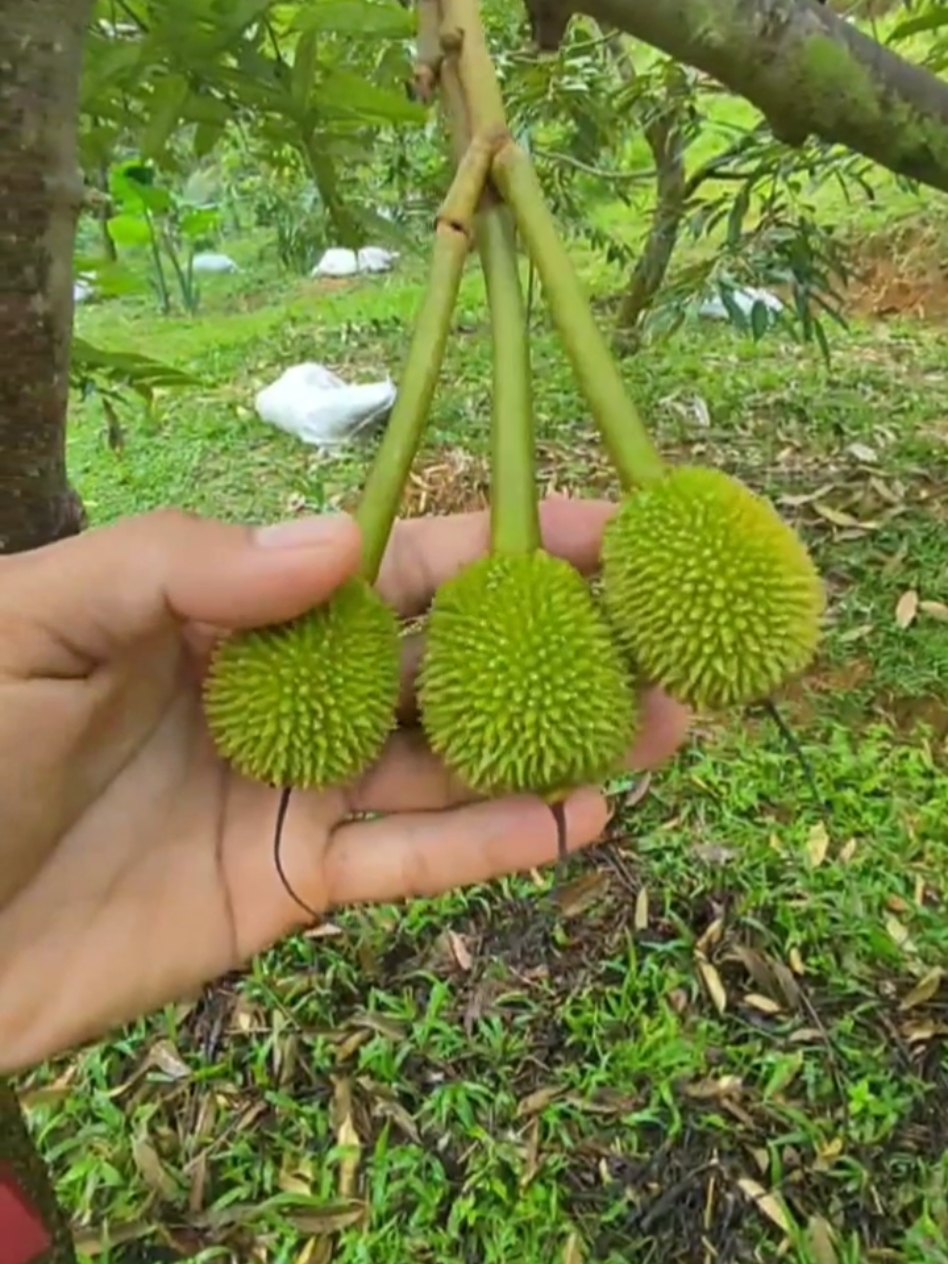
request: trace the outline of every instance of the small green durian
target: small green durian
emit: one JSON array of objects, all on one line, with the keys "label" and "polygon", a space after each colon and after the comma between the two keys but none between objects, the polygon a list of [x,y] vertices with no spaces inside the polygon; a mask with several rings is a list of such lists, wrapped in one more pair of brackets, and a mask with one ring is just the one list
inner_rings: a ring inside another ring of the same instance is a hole
[{"label": "small green durian", "polygon": [[356,577],[339,589],[329,602],[288,623],[237,634],[218,643],[204,686],[204,708],[208,728],[221,755],[245,776],[280,787],[323,789],[352,782],[376,760],[393,728],[400,685],[400,640],[397,616],[368,583]]},{"label": "small green durian", "polygon": [[637,700],[625,665],[584,579],[567,563],[539,550],[523,554],[496,554],[476,562],[438,590],[430,616],[418,691],[422,720],[431,747],[468,786],[485,795],[530,792],[554,801],[578,785],[597,784],[617,770],[631,746],[637,719]]},{"label": "small green durian", "polygon": [[769,503],[728,474],[710,468],[685,466],[673,469],[657,482],[631,494],[605,531],[602,552],[604,601],[618,641],[637,670],[683,702],[708,711],[761,701],[808,664],[817,648],[825,605],[824,587],[804,544]]}]

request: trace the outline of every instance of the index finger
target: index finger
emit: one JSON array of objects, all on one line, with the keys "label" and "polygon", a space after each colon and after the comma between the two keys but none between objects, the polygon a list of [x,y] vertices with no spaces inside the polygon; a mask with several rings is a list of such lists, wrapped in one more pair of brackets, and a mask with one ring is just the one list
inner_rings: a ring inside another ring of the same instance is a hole
[{"label": "index finger", "polygon": [[[400,520],[394,527],[382,564],[377,585],[382,596],[405,618],[425,612],[437,589],[469,565],[488,553],[490,538],[490,513],[485,511]],[[598,568],[603,528],[619,507],[612,502],[553,496],[540,502],[540,522],[544,546],[552,554],[570,563],[582,574],[590,574]]]}]

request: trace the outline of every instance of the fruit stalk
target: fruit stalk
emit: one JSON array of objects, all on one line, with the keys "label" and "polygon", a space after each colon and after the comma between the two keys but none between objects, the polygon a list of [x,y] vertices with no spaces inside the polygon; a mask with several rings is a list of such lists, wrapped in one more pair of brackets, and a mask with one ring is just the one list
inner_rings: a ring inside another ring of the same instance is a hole
[{"label": "fruit stalk", "polygon": [[512,210],[518,228],[541,279],[550,311],[596,424],[625,490],[654,483],[665,475],[666,468],[629,395],[606,342],[594,319],[590,303],[559,234],[528,155],[511,140],[494,153],[491,176]]},{"label": "fruit stalk", "polygon": [[508,208],[494,199],[488,199],[490,204],[477,216],[476,235],[487,292],[493,347],[493,386],[491,434],[491,540],[493,553],[529,554],[541,546],[541,537],[537,505],[534,419],[527,321],[517,259],[513,221]]},{"label": "fruit stalk", "polygon": [[414,327],[411,344],[401,377],[396,400],[355,514],[363,535],[362,577],[374,584],[401,501],[407,477],[421,438],[442,365],[451,320],[473,232],[474,215],[488,176],[492,148],[486,140],[475,136],[462,159],[439,214],[428,284]]}]

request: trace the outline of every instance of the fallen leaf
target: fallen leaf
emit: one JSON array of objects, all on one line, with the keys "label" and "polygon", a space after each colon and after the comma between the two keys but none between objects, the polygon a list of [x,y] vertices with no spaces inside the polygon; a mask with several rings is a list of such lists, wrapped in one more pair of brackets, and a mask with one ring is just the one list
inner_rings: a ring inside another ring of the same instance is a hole
[{"label": "fallen leaf", "polygon": [[896,622],[899,628],[906,629],[913,623],[917,615],[919,607],[919,596],[915,589],[905,591],[899,599],[896,606],[895,615]]},{"label": "fallen leaf", "polygon": [[878,455],[875,450],[867,445],[858,442],[854,442],[847,447],[846,451],[858,461],[871,464],[878,462]]},{"label": "fallen leaf", "polygon": [[573,1230],[569,1235],[564,1246],[562,1258],[562,1264],[583,1264],[583,1254],[579,1235]]},{"label": "fallen leaf", "polygon": [[466,972],[471,970],[473,963],[473,959],[465,940],[461,935],[452,930],[448,930],[447,935],[452,953],[460,969]]},{"label": "fallen leaf", "polygon": [[906,995],[899,1004],[899,1010],[907,1011],[932,999],[938,991],[945,976],[945,970],[941,967],[934,967],[923,976]]},{"label": "fallen leaf", "polygon": [[887,915],[884,920],[886,930],[897,946],[907,953],[913,953],[915,949],[908,928],[895,917],[891,915]]},{"label": "fallen leaf", "polygon": [[696,962],[699,973],[711,1000],[719,1014],[723,1014],[727,1005],[727,995],[719,973],[715,967],[703,957],[697,956]]},{"label": "fallen leaf", "polygon": [[172,1043],[168,1040],[158,1040],[150,1048],[147,1061],[174,1079],[181,1080],[189,1078],[191,1074],[191,1070],[181,1057]]},{"label": "fallen leaf", "polygon": [[782,1009],[781,1005],[770,997],[754,993],[749,993],[743,997],[743,1003],[762,1013],[770,1015],[775,1015],[780,1013]]},{"label": "fallen leaf", "polygon": [[539,1168],[539,1154],[540,1120],[535,1115],[529,1126],[524,1155],[524,1161],[519,1183],[521,1191],[525,1190],[535,1178]]},{"label": "fallen leaf", "polygon": [[824,824],[820,822],[811,827],[806,843],[806,851],[809,864],[811,868],[820,867],[826,858],[829,845],[829,836]]},{"label": "fallen leaf", "polygon": [[634,914],[634,930],[638,932],[644,931],[648,928],[649,918],[649,908],[648,891],[647,887],[643,885],[639,889],[636,896]]},{"label": "fallen leaf", "polygon": [[176,1199],[179,1191],[176,1183],[167,1171],[153,1146],[145,1135],[141,1134],[132,1141],[132,1157],[145,1184],[165,1201],[170,1202]]},{"label": "fallen leaf", "polygon": [[828,1222],[818,1215],[812,1215],[809,1219],[807,1227],[807,1234],[816,1264],[837,1264],[837,1254],[834,1246],[832,1229]]},{"label": "fallen leaf", "polygon": [[290,1212],[286,1214],[286,1219],[298,1232],[312,1236],[326,1236],[354,1226],[363,1221],[366,1215],[366,1207],[361,1203],[333,1203],[318,1211],[298,1213]]},{"label": "fallen leaf", "polygon": [[918,608],[919,612],[941,621],[948,621],[948,605],[939,601],[929,600],[924,600],[919,602]]},{"label": "fallen leaf", "polygon": [[699,938],[695,946],[695,951],[702,956],[720,942],[723,936],[724,918],[719,916],[713,919]]},{"label": "fallen leaf", "polygon": [[788,956],[788,960],[790,967],[794,974],[801,976],[805,974],[805,966],[802,957],[798,948],[792,947],[789,951]]},{"label": "fallen leaf", "polygon": [[855,839],[849,839],[840,850],[838,857],[839,862],[846,864],[850,862],[853,858],[856,852],[857,844]]},{"label": "fallen leaf", "polygon": [[854,528],[862,531],[878,530],[879,523],[872,521],[861,522],[850,514],[833,508],[821,502],[814,502],[813,507],[814,511],[826,521],[835,526]]},{"label": "fallen leaf", "polygon": [[522,1099],[517,1108],[517,1116],[522,1117],[534,1115],[541,1112],[557,1098],[561,1095],[563,1089],[552,1087],[543,1087],[532,1092]]},{"label": "fallen leaf", "polygon": [[742,1192],[753,1201],[762,1214],[785,1233],[789,1234],[794,1226],[787,1210],[777,1195],[768,1192],[765,1188],[752,1178],[745,1177],[739,1179],[737,1183]]},{"label": "fallen leaf", "polygon": [[742,1088],[742,1082],[739,1076],[732,1075],[724,1075],[717,1078],[708,1078],[688,1084],[683,1088],[686,1095],[695,1100],[714,1100],[739,1094]]},{"label": "fallen leaf", "polygon": [[789,1036],[789,1043],[806,1043],[824,1040],[824,1034],[819,1028],[811,1027],[800,1027]]},{"label": "fallen leaf", "polygon": [[556,897],[561,913],[565,917],[576,916],[599,902],[610,886],[609,875],[602,870],[580,877],[560,890]]}]

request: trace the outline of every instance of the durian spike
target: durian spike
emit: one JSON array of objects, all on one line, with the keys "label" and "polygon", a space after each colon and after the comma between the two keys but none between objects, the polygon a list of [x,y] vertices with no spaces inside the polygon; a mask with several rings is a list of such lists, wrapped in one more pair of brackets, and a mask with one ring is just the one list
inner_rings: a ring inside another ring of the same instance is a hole
[{"label": "durian spike", "polygon": [[362,576],[370,583],[375,581],[400,504],[408,474],[419,445],[441,369],[452,315],[472,238],[475,212],[487,179],[492,153],[492,143],[485,137],[475,136],[458,166],[452,185],[439,212],[427,288],[415,323],[408,355],[399,380],[397,398],[362,494],[356,516],[363,534]]},{"label": "durian spike", "polygon": [[489,205],[477,215],[476,236],[486,285],[491,328],[493,373],[491,439],[491,546],[494,553],[531,553],[542,545],[537,503],[534,414],[528,332],[515,242],[513,221],[508,209],[494,198],[488,198]]}]

